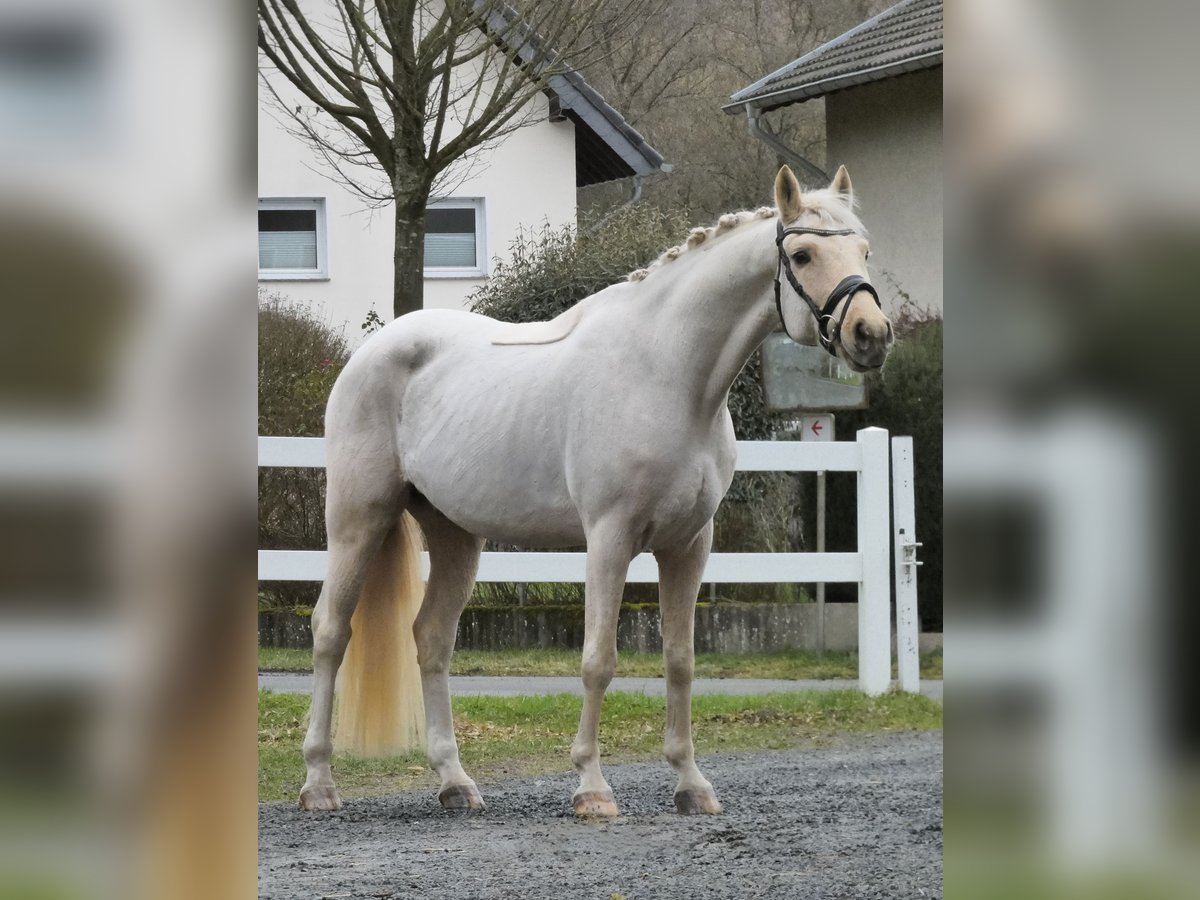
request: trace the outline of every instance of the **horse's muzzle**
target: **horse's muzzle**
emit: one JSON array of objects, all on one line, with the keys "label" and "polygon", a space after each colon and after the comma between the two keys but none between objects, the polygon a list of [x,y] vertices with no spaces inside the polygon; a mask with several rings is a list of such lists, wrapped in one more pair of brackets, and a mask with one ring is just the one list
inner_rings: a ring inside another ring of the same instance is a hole
[{"label": "horse's muzzle", "polygon": [[852,326],[847,325],[846,329],[850,334],[842,333],[842,344],[845,358],[856,371],[867,371],[881,368],[886,360],[894,341],[894,333],[890,322],[885,319],[869,320],[860,317]]}]

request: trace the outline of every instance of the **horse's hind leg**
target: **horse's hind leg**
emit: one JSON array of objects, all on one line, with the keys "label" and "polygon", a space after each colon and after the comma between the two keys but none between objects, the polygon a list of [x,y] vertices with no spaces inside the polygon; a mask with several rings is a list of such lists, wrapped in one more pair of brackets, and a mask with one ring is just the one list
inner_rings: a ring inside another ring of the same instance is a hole
[{"label": "horse's hind leg", "polygon": [[660,613],[667,686],[667,719],[664,747],[666,757],[680,777],[674,794],[677,811],[687,814],[721,812],[721,807],[710,784],[695,764],[691,725],[691,690],[694,668],[694,612],[703,572],[711,548],[712,526],[711,520],[689,545],[679,550],[656,552],[660,575]]},{"label": "horse's hind leg", "polygon": [[455,525],[426,503],[418,502],[411,510],[425,533],[430,557],[430,573],[424,601],[413,626],[422,678],[429,764],[440,778],[439,802],[446,809],[478,809],[485,805],[474,782],[462,768],[454,734],[449,687],[449,662],[454,646],[459,618],[472,590],[484,541]]},{"label": "horse's hind leg", "polygon": [[331,478],[328,562],[327,577],[312,616],[313,646],[313,688],[308,729],[303,746],[307,775],[299,800],[300,808],[308,810],[334,810],[342,808],[331,774],[332,737],[331,733],[336,675],[350,638],[350,623],[371,564],[391,529],[396,527],[399,511],[391,494],[378,502],[357,504],[340,503]]}]

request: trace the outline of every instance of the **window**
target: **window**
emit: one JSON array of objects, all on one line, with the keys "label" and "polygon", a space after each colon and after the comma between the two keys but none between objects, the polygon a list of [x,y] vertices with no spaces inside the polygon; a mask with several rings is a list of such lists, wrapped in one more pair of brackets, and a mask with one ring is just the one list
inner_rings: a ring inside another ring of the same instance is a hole
[{"label": "window", "polygon": [[456,200],[432,202],[427,209],[424,260],[425,277],[481,277],[487,274],[483,205],[483,199]]},{"label": "window", "polygon": [[323,279],[328,277],[324,199],[260,199],[258,213],[259,279],[284,280]]}]

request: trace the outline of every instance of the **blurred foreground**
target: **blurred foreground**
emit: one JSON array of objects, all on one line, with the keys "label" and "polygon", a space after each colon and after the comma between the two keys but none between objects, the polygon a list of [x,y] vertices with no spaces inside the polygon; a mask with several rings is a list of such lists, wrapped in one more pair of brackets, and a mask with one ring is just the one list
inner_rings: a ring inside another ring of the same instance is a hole
[{"label": "blurred foreground", "polygon": [[6,897],[199,898],[253,897],[255,883],[254,507],[254,360],[253,11],[242,4],[136,0],[11,0],[0,6],[0,496],[0,894]]},{"label": "blurred foreground", "polygon": [[1200,313],[1190,284],[1200,225],[1196,122],[1174,114],[1193,105],[1195,54],[1186,45],[1200,22],[1193,4],[1042,3],[965,1],[948,5],[946,261],[947,339],[945,452],[947,711],[947,895],[952,897],[1195,896],[1200,721],[1189,698],[1198,621],[1181,540],[1189,531],[1195,475],[1186,462],[1194,408],[1188,368]]}]

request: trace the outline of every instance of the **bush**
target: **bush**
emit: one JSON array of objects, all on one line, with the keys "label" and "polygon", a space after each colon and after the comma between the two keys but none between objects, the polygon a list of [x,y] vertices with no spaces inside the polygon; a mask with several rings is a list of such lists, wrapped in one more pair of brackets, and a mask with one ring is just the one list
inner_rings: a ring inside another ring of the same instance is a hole
[{"label": "bush", "polygon": [[[325,406],[334,381],[350,355],[345,336],[305,307],[288,303],[283,297],[260,293],[258,317],[258,434],[280,436],[322,436]],[[324,502],[325,496],[325,471],[318,469],[260,468],[258,474],[258,546],[263,549],[311,549],[325,546]],[[302,608],[314,605],[319,586],[300,582],[263,584],[259,603],[269,608]]]},{"label": "bush", "polygon": [[[867,410],[837,413],[838,429],[842,439],[850,439],[858,429],[874,425],[888,429],[891,434],[913,436],[916,519],[917,537],[923,544],[917,556],[924,563],[918,571],[919,610],[923,631],[942,631],[942,529],[943,323],[941,318],[904,311],[893,321],[899,338],[883,371],[869,375],[870,405]],[[837,473],[830,474],[827,510],[827,548],[831,550],[853,550],[856,544],[856,489],[852,477],[835,478]],[[829,585],[829,599],[856,600],[853,586]]]},{"label": "bush", "polygon": [[[665,248],[682,242],[691,224],[683,214],[649,207],[624,208],[598,225],[584,224],[578,233],[570,227],[555,229],[547,227],[520,235],[510,247],[510,263],[498,265],[492,278],[470,297],[473,311],[509,322],[547,321],[588,296],[626,278],[627,274],[652,262]],[[799,479],[787,474],[739,475],[716,516],[714,548],[725,551],[799,548],[794,510]],[[740,374],[730,391],[729,406],[739,440],[770,439],[779,420],[765,411],[761,386],[761,363],[757,352]],[[797,600],[796,588],[788,585],[722,589],[727,598]],[[576,585],[556,589],[530,587],[522,599],[526,602],[558,602],[582,596]],[[479,586],[476,596],[493,604],[516,602],[515,586],[506,585]],[[652,585],[627,588],[627,599],[654,597],[657,591]]]}]

